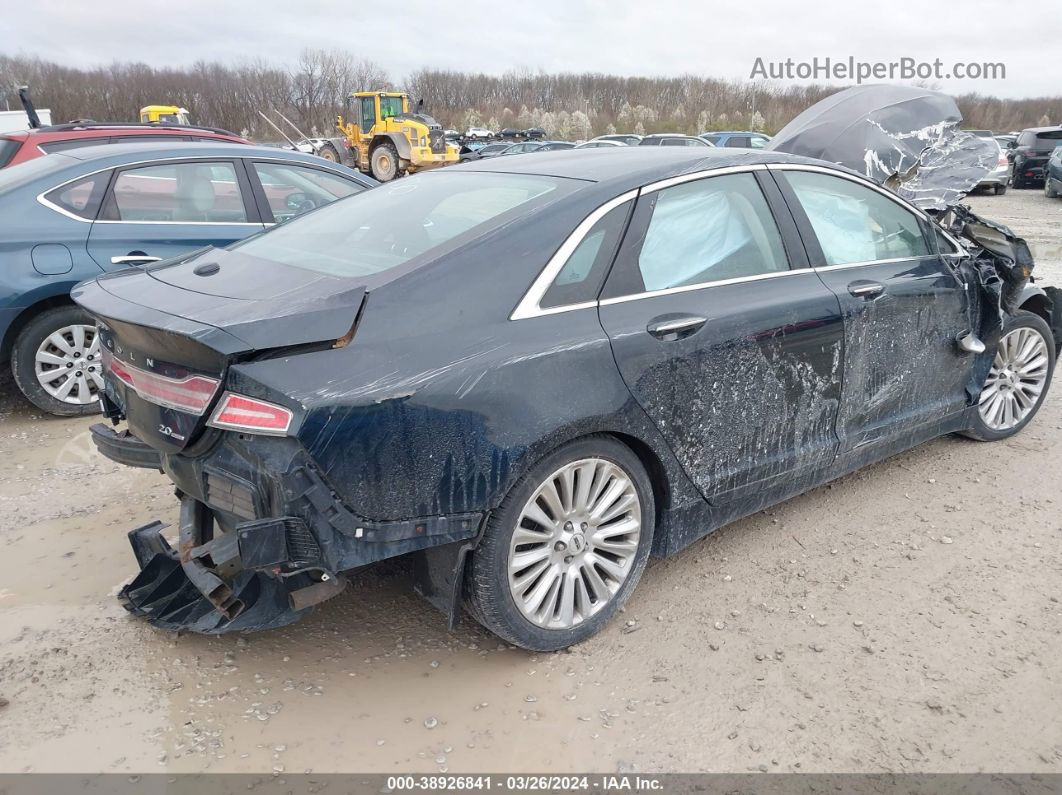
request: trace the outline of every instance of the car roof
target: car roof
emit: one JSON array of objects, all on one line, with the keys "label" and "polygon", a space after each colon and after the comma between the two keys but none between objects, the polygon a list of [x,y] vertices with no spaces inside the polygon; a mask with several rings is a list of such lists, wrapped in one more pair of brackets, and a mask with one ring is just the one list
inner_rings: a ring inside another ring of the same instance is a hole
[{"label": "car roof", "polygon": [[147,138],[155,136],[197,136],[213,138],[226,138],[243,140],[238,134],[224,130],[186,126],[168,126],[122,125],[117,123],[112,125],[94,124],[88,126],[68,125],[54,125],[41,128],[3,133],[3,137],[27,140],[31,139],[36,143],[54,140],[68,141],[83,138],[87,139],[119,135],[124,136],[143,136]]},{"label": "car roof", "polygon": [[547,152],[538,154],[533,158],[504,158],[473,161],[441,171],[459,170],[548,176],[573,179],[609,185],[618,193],[658,180],[693,172],[735,166],[775,163],[795,163],[825,166],[849,173],[854,173],[840,166],[811,158],[764,150],[699,147],[603,147],[553,153]]},{"label": "car roof", "polygon": [[281,148],[223,142],[170,142],[155,144],[143,142],[80,147],[64,150],[61,155],[83,161],[99,161],[102,168],[109,161],[119,164],[130,159],[151,159],[205,157],[266,157],[297,160],[335,167],[337,164],[312,155]]},{"label": "car roof", "polygon": [[742,131],[739,130],[735,131],[709,131],[701,134],[705,136],[710,135],[725,135],[729,136],[740,135],[759,135],[765,137],[769,137],[766,133],[755,131]]},{"label": "car roof", "polygon": [[223,142],[199,142],[177,143],[171,142],[165,145],[144,143],[114,144],[104,146],[94,145],[73,148],[40,157],[0,170],[0,190],[17,190],[20,183],[42,180],[61,182],[107,169],[148,161],[175,159],[224,158],[242,157],[295,161],[325,168],[356,178],[364,185],[374,185],[375,181],[351,169],[316,156],[279,148]]},{"label": "car roof", "polygon": [[1032,133],[1037,134],[1043,132],[1054,132],[1062,130],[1062,126],[1055,125],[1057,126],[1051,126],[1028,128],[1023,129],[1020,133]]}]

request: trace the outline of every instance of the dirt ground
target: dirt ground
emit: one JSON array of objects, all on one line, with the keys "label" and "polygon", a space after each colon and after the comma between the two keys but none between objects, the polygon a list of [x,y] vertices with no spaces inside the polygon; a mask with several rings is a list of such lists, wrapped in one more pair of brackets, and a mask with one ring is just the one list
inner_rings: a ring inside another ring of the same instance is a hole
[{"label": "dirt ground", "polygon": [[[135,566],[124,533],[155,518],[175,521],[176,504],[161,474],[118,467],[95,453],[86,431],[91,421],[45,418],[14,395],[9,378],[0,387],[0,770],[114,772],[685,771],[1062,771],[1062,398],[1057,384],[1036,421],[1017,438],[989,446],[951,437],[935,441],[723,529],[672,559],[653,561],[623,614],[598,637],[566,653],[535,655],[507,647],[467,620],[451,635],[435,611],[411,593],[408,574],[394,567],[361,576],[344,594],[291,628],[245,637],[173,637],[128,616],[113,596]],[[1062,204],[1029,190],[973,199],[974,208],[1011,225],[1030,239],[1047,280],[1062,284]]]}]

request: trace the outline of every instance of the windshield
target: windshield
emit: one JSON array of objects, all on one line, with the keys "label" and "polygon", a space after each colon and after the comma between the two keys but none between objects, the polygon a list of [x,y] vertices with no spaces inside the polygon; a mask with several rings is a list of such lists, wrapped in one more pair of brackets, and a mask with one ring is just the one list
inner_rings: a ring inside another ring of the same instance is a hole
[{"label": "windshield", "polygon": [[402,97],[389,97],[385,96],[380,98],[380,114],[382,119],[390,118],[398,115],[403,112],[402,105]]},{"label": "windshield", "polygon": [[428,252],[442,253],[500,226],[508,220],[552,202],[576,189],[578,182],[551,177],[480,172],[423,174],[414,179],[401,179],[339,201],[231,247],[244,254],[335,276],[354,278],[372,275],[404,264]]}]

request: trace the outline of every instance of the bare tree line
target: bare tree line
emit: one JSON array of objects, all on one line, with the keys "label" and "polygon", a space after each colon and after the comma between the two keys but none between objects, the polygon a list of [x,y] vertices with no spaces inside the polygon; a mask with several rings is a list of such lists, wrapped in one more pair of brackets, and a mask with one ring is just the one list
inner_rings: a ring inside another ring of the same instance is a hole
[{"label": "bare tree line", "polygon": [[[280,67],[263,59],[237,64],[201,61],[182,69],[123,62],[84,70],[37,58],[0,56],[0,81],[8,106],[18,108],[14,87],[29,84],[39,107],[50,107],[54,122],[88,118],[109,121],[136,121],[141,105],[174,104],[189,108],[196,122],[238,131],[260,140],[276,140],[276,134],[257,114],[277,109],[309,133],[333,135],[335,115],[346,112],[346,96],[355,90],[400,89],[425,102],[425,109],[447,127],[487,126],[493,129],[543,127],[548,135],[561,138],[585,138],[609,132],[700,132],[713,129],[757,129],[774,133],[796,114],[839,89],[823,85],[786,86],[686,75],[667,78],[629,77],[591,73],[541,73],[523,69],[496,75],[422,69],[396,82],[382,65],[343,51],[306,49],[292,67]],[[1014,99],[968,94],[957,97],[967,127],[1005,131],[1062,122],[1062,96]]]}]

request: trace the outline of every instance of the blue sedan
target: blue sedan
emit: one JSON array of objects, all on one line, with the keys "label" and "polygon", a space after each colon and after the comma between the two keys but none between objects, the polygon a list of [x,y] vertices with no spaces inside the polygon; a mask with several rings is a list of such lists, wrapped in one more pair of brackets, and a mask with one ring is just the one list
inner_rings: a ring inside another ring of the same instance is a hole
[{"label": "blue sedan", "polygon": [[310,155],[273,148],[199,142],[187,144],[137,144],[76,149],[36,159],[0,172],[0,319],[0,361],[9,360],[16,385],[29,400],[46,412],[64,416],[96,413],[101,380],[99,345],[92,319],[72,302],[68,293],[76,283],[116,269],[145,265],[209,246],[222,247],[305,212],[375,185],[373,180],[347,168]]}]

